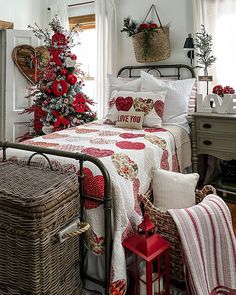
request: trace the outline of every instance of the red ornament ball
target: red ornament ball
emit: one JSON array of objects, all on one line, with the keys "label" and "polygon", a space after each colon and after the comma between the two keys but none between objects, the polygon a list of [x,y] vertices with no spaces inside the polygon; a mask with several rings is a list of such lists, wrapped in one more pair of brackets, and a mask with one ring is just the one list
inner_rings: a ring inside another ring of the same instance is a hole
[{"label": "red ornament ball", "polygon": [[67,82],[72,85],[74,85],[77,81],[77,77],[75,75],[71,74],[67,76]]},{"label": "red ornament ball", "polygon": [[60,71],[61,75],[65,76],[67,74],[67,70],[65,69],[61,69]]},{"label": "red ornament ball", "polygon": [[77,57],[74,53],[72,56],[71,54],[71,58],[72,60],[76,60],[77,58]]}]

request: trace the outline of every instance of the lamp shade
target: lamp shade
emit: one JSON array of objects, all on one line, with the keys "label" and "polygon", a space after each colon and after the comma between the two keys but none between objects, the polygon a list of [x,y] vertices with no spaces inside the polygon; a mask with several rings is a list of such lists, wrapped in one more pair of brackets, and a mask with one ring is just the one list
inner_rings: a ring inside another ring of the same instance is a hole
[{"label": "lamp shade", "polygon": [[184,45],[184,49],[194,49],[194,41],[191,35],[192,34],[188,34],[188,36],[185,41]]}]

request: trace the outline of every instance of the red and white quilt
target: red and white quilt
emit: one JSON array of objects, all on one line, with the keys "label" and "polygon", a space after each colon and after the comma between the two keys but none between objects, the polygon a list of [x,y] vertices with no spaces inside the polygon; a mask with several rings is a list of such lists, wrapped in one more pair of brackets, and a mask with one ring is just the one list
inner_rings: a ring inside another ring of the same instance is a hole
[{"label": "red and white quilt", "polygon": [[[138,201],[138,195],[144,193],[149,189],[152,178],[152,171],[156,167],[174,171],[179,171],[179,167],[176,150],[176,139],[174,135],[166,129],[146,128],[142,130],[137,130],[125,129],[103,124],[98,121],[84,125],[64,130],[39,137],[23,142],[24,144],[43,147],[72,152],[79,152],[94,156],[100,159],[108,170],[111,180],[111,193],[113,200],[113,252],[112,257],[111,294],[125,294],[126,288],[126,268],[124,251],[122,245],[122,241],[135,231],[142,218],[141,212]],[[104,253],[104,225],[103,206],[91,201],[85,201],[86,213],[86,219],[91,224],[92,232],[88,240],[89,246],[95,254],[99,255]],[[92,196],[103,197],[103,178],[99,170],[91,163],[85,162],[85,166],[84,171],[85,175],[84,192]],[[77,172],[79,168],[78,162],[72,159],[52,156],[50,157],[53,167],[59,170]],[[8,155],[14,156],[16,160],[24,161],[29,156],[29,152],[18,150],[9,150]],[[44,160],[40,157],[40,162]],[[190,157],[190,153],[186,156]]]}]

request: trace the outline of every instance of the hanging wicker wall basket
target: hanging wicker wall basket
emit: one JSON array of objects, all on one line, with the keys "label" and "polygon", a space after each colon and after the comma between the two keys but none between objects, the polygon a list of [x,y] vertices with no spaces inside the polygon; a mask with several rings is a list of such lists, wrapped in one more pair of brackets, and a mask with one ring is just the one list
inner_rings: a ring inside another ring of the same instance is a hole
[{"label": "hanging wicker wall basket", "polygon": [[132,36],[133,44],[135,55],[136,61],[141,63],[150,62],[155,62],[167,59],[170,57],[170,52],[169,31],[169,27],[161,27],[153,31],[150,41],[148,53],[146,56],[144,53],[143,46],[145,39],[144,32],[141,32]]}]

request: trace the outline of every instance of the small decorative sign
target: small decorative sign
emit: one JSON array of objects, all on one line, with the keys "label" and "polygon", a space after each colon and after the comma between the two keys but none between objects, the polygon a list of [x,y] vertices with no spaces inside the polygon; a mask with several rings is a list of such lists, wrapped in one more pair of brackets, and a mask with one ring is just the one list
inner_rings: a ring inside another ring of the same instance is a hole
[{"label": "small decorative sign", "polygon": [[197,112],[207,112],[226,113],[236,113],[236,95],[234,94],[225,94],[224,97],[220,97],[219,95],[215,94],[211,93],[213,94],[208,94],[204,98],[202,94],[198,94],[197,97]]},{"label": "small decorative sign", "polygon": [[201,81],[205,81],[212,82],[213,80],[213,76],[198,76],[198,80]]}]

